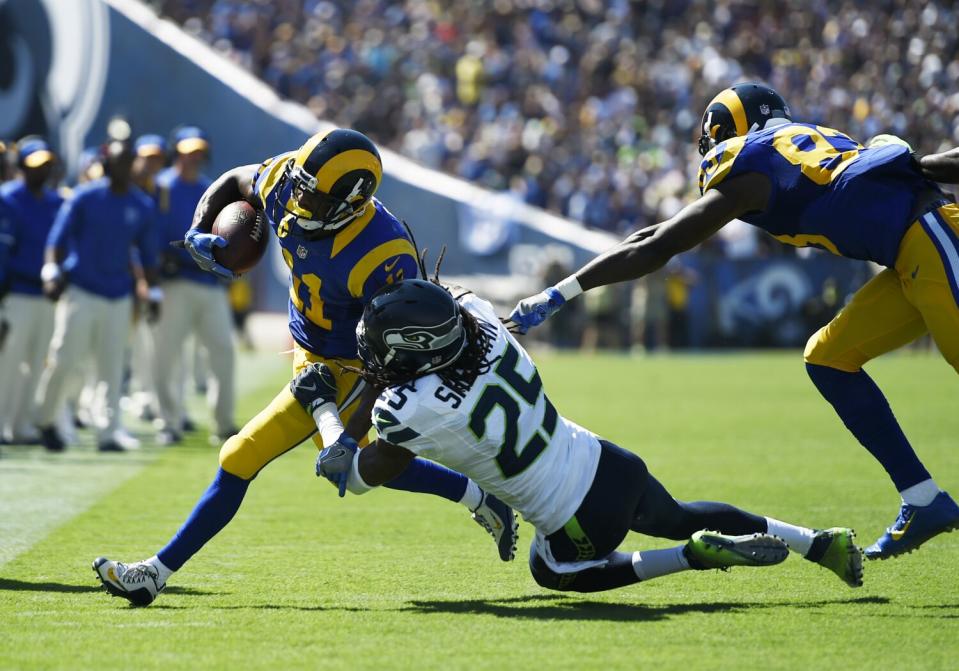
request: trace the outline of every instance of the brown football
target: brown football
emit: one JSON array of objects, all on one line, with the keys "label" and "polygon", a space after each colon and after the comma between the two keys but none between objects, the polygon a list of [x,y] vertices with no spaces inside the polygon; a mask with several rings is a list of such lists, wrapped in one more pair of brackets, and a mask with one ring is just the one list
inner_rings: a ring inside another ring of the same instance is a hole
[{"label": "brown football", "polygon": [[213,247],[213,257],[218,263],[238,274],[245,273],[254,267],[262,257],[268,245],[269,237],[265,216],[246,201],[236,201],[224,207],[216,217],[211,232],[224,238],[228,244],[223,248]]}]

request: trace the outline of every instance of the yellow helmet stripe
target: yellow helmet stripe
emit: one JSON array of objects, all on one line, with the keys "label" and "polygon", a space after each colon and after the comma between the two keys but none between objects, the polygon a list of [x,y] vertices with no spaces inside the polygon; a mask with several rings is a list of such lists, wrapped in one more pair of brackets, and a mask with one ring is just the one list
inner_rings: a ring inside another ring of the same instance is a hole
[{"label": "yellow helmet stripe", "polygon": [[357,298],[362,297],[364,286],[372,273],[379,266],[394,256],[407,255],[416,260],[416,253],[410,241],[404,238],[397,238],[380,245],[363,256],[350,272],[347,284],[350,295]]},{"label": "yellow helmet stripe", "polygon": [[373,173],[377,184],[381,181],[382,173],[382,167],[376,156],[368,151],[361,149],[354,149],[337,154],[319,168],[316,174],[317,180],[317,189],[329,194],[337,180],[345,174],[354,170],[366,169]]},{"label": "yellow helmet stripe", "polygon": [[296,165],[303,166],[305,165],[311,154],[317,146],[332,130],[324,132],[318,133],[314,135],[305,143],[301,147],[296,153],[295,158]]},{"label": "yellow helmet stripe", "polygon": [[737,93],[731,88],[727,88],[719,93],[710,103],[709,107],[716,103],[724,105],[730,112],[733,118],[735,124],[737,137],[745,135],[748,131],[747,119],[745,109]]}]

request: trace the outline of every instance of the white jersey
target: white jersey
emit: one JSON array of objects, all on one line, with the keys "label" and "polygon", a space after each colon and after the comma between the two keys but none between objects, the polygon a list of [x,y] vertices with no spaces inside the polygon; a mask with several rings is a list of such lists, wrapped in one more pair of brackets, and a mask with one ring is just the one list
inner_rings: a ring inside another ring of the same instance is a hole
[{"label": "white jersey", "polygon": [[488,359],[494,362],[489,372],[478,377],[464,398],[445,387],[436,373],[384,391],[374,404],[373,419],[380,438],[463,473],[515,509],[542,533],[549,535],[563,526],[575,513],[593,482],[601,450],[596,435],[558,415],[543,391],[540,376],[527,352],[500,323],[491,304],[469,293],[458,301],[475,316],[494,341]]}]

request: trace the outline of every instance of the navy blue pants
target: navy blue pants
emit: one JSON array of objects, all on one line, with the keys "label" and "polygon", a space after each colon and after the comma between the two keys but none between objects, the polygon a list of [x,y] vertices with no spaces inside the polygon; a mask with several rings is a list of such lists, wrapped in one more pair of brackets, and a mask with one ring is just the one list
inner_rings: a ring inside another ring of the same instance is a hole
[{"label": "navy blue pants", "polygon": [[547,536],[553,556],[558,562],[572,562],[608,557],[610,561],[606,567],[561,575],[554,573],[534,551],[530,558],[530,569],[538,583],[548,588],[589,592],[614,588],[638,581],[631,567],[631,555],[614,552],[630,531],[676,540],[684,540],[697,531],[705,529],[736,535],[767,531],[765,518],[746,512],[728,504],[708,501],[684,502],[675,500],[660,482],[653,477],[640,457],[607,441],[600,441],[602,450],[594,481],[572,519],[561,529]]}]

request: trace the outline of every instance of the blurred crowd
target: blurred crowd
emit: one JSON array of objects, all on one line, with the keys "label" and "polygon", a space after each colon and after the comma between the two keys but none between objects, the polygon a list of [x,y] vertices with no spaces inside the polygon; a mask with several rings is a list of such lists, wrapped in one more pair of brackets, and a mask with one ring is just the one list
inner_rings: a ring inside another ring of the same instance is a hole
[{"label": "blurred crowd", "polygon": [[150,0],[156,8],[272,85],[282,95],[305,103],[317,116],[363,131],[377,141],[423,163],[516,196],[592,227],[622,233],[670,216],[694,195],[701,110],[716,92],[738,81],[758,78],[781,91],[798,119],[837,128],[862,141],[882,131],[904,136],[921,152],[959,144],[959,36],[959,11],[953,2],[894,0],[791,0],[751,2],[736,0],[477,0],[468,3],[428,0]]},{"label": "blurred crowd", "polygon": [[168,135],[146,134],[134,139],[128,123],[116,118],[104,143],[84,152],[71,187],[61,184],[66,170],[52,145],[36,134],[0,145],[0,443],[40,443],[53,453],[76,441],[76,428],[90,428],[101,452],[118,452],[139,447],[139,440],[125,428],[124,414],[153,422],[158,444],[179,444],[183,432],[197,429],[183,399],[194,389],[206,393],[211,412],[210,433],[215,444],[234,434],[234,325],[240,330],[252,304],[245,278],[228,284],[199,269],[185,250],[171,247],[170,240],[182,240],[201,196],[211,182],[202,172],[211,148],[205,132],[196,126],[180,126]]}]

